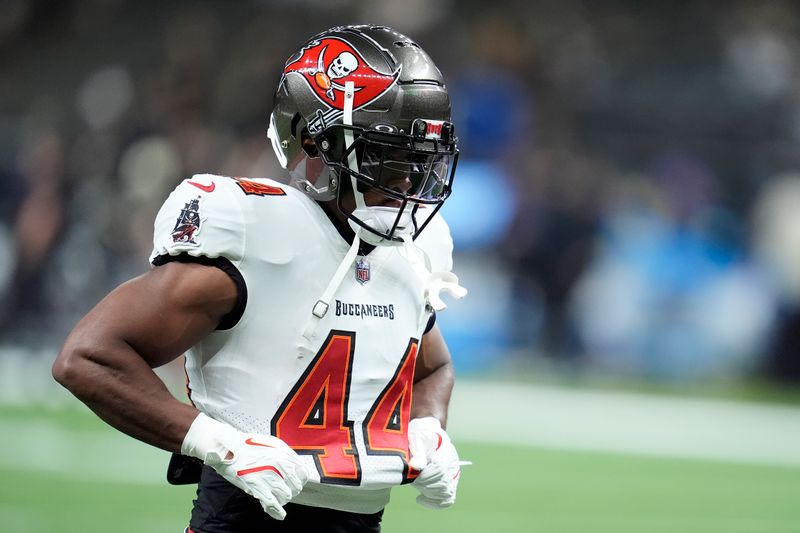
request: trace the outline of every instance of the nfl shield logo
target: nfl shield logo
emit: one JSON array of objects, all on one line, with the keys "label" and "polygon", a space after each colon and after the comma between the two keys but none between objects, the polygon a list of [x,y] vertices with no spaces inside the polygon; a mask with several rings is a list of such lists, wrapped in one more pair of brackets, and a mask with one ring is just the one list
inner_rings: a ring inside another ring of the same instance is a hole
[{"label": "nfl shield logo", "polygon": [[359,283],[364,284],[370,280],[370,265],[367,261],[363,259],[359,259],[356,263],[356,279]]}]

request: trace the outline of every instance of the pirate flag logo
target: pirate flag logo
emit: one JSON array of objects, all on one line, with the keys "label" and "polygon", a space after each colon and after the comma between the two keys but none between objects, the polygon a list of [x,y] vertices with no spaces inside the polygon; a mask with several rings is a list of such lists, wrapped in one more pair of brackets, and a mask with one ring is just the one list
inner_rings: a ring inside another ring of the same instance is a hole
[{"label": "pirate flag logo", "polygon": [[200,196],[186,203],[181,211],[171,235],[174,243],[182,243],[194,245],[198,244],[194,239],[195,234],[199,231],[201,222],[199,211]]},{"label": "pirate flag logo", "polygon": [[344,84],[348,81],[354,82],[354,95],[353,110],[357,109],[370,103],[382,95],[395,83],[399,76],[400,69],[390,73],[381,73],[371,66],[351,44],[339,38],[328,37],[311,43],[301,50],[300,57],[294,61],[290,60],[285,67],[284,76],[291,74],[302,75],[319,100],[331,107],[340,111],[344,109]]}]

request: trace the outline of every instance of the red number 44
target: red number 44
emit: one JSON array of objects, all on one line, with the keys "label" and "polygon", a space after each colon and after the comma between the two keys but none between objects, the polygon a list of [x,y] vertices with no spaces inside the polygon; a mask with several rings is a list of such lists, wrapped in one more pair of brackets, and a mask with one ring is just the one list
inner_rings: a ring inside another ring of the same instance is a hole
[{"label": "red number 44", "polygon": [[[288,443],[297,453],[313,455],[322,483],[359,485],[361,481],[361,462],[355,444],[355,430],[353,421],[349,420],[347,412],[355,344],[355,332],[333,330],[296,384],[278,409],[272,423],[272,434]],[[412,481],[419,473],[408,467],[409,456],[407,434],[411,406],[414,369],[419,341],[411,339],[394,375],[372,406],[361,428],[368,455],[399,455],[404,462],[403,482]]]}]

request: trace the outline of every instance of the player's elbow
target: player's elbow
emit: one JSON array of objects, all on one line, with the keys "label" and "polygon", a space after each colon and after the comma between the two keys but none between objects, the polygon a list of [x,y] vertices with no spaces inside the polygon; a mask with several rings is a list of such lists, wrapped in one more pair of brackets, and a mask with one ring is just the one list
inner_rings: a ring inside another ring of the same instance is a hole
[{"label": "player's elbow", "polygon": [[65,346],[58,355],[52,367],[52,377],[61,385],[68,389],[72,389],[73,384],[79,379],[80,372],[78,367],[80,366],[77,360],[78,356],[71,350],[67,350]]},{"label": "player's elbow", "polygon": [[91,349],[85,344],[69,338],[62,348],[55,361],[52,367],[52,376],[57,382],[69,390],[74,393],[79,393],[83,388],[87,386],[89,375],[88,369],[91,358]]}]

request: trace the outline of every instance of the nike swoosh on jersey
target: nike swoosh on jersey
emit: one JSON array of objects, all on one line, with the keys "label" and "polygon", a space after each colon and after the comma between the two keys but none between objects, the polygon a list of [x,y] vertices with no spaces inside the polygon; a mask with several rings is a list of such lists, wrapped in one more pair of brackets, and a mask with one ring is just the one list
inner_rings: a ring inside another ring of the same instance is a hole
[{"label": "nike swoosh on jersey", "polygon": [[215,189],[215,183],[213,182],[209,185],[204,185],[196,182],[190,181],[186,182],[204,191],[205,192],[210,193],[214,191]]}]

